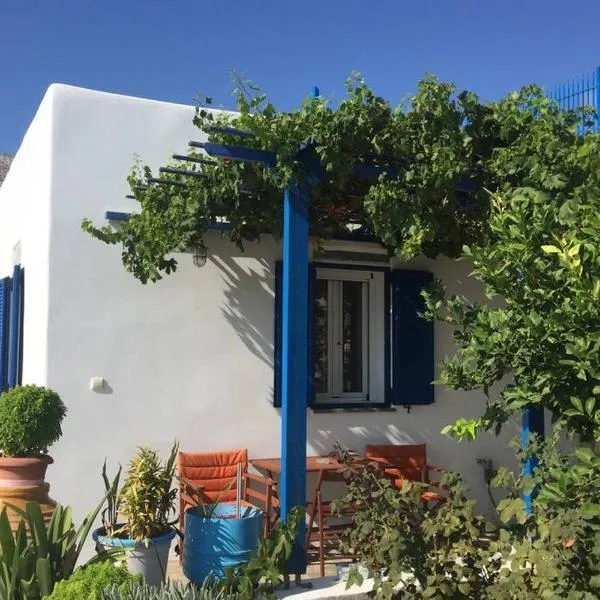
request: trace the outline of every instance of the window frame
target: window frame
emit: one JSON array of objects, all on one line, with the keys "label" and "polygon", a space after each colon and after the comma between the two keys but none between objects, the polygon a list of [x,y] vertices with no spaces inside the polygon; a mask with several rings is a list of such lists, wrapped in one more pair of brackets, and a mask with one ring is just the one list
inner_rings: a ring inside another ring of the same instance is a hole
[{"label": "window frame", "polygon": [[[345,409],[383,409],[391,407],[391,293],[390,266],[347,263],[332,263],[322,261],[313,263],[315,270],[315,279],[330,279],[325,275],[330,275],[332,280],[364,281],[370,282],[372,274],[378,273],[382,278],[378,284],[382,297],[377,298],[377,294],[370,283],[368,293],[369,301],[368,306],[363,308],[369,316],[369,324],[363,324],[369,331],[368,339],[363,348],[368,368],[363,374],[363,381],[367,380],[367,393],[349,393],[343,393],[334,397],[327,394],[313,394],[311,406],[314,410]],[[383,310],[379,324],[383,339],[378,334],[376,342],[383,347],[375,354],[370,354],[373,347],[373,336],[378,332],[371,328],[371,310],[378,310],[378,305]],[[373,388],[379,385],[380,391],[376,394],[371,394]],[[380,373],[373,373],[373,365],[379,367]],[[373,395],[381,397],[380,401],[373,401]],[[328,368],[328,379],[333,376]],[[328,318],[328,328],[333,327]],[[317,325],[315,320],[310,327]],[[344,272],[342,277],[340,271]]]}]

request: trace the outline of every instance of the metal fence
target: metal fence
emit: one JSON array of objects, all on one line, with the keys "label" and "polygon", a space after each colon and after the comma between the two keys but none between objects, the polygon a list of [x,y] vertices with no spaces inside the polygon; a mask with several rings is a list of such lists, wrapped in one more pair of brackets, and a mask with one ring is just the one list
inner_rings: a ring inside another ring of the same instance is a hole
[{"label": "metal fence", "polygon": [[[546,90],[547,97],[557,101],[561,109],[567,110],[571,110],[586,106],[593,107],[597,114],[600,104],[600,66],[593,71],[585,74],[566,83],[558,84]],[[598,113],[592,126],[581,125],[582,133],[587,130],[600,131],[600,121]]]}]

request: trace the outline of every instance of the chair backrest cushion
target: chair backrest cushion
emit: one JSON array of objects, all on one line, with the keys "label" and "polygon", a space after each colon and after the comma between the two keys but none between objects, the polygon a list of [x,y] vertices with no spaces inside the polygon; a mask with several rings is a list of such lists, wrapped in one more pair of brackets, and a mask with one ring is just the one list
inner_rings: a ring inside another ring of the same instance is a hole
[{"label": "chair backrest cushion", "polygon": [[[248,457],[247,448],[228,451],[200,453],[179,452],[177,463],[177,472],[179,476],[185,478],[191,485],[203,488],[204,495],[211,501],[219,500],[223,502],[231,502],[236,500],[236,483],[237,465],[242,464],[242,473],[246,473],[248,468]],[[226,494],[221,496],[229,488]]]},{"label": "chair backrest cushion", "polygon": [[427,462],[426,444],[416,444],[412,445],[366,445],[366,458],[371,461],[376,462],[384,466],[385,473],[400,479],[406,479],[412,481],[422,481],[423,470]]}]

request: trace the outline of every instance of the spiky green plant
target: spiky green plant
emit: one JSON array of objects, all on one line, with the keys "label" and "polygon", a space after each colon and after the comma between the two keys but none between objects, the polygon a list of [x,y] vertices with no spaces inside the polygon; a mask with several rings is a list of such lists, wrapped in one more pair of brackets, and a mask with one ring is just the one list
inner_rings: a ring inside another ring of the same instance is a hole
[{"label": "spiky green plant", "polygon": [[172,518],[175,510],[176,489],[172,487],[173,478],[175,473],[175,463],[178,450],[178,444],[174,443],[169,458],[163,463],[158,452],[150,447],[140,447],[128,466],[126,479],[119,495],[120,512],[125,521],[125,525],[116,531],[117,535],[127,537],[139,542],[145,541],[164,534],[169,531],[175,522]]},{"label": "spiky green plant", "polygon": [[[76,529],[72,519],[72,511],[70,507],[56,506],[48,523],[45,523],[40,506],[35,502],[27,503],[25,512],[11,505],[10,508],[22,516],[16,532],[12,533],[6,506],[0,514],[0,599],[5,600],[37,600],[51,594],[56,583],[70,576],[74,569],[90,530],[104,503],[104,499],[84,520]],[[95,563],[99,558],[95,555],[87,564]]]},{"label": "spiky green plant", "polygon": [[142,586],[131,584],[122,589],[116,586],[101,593],[100,600],[236,600],[239,596],[227,592],[212,585],[206,583],[199,587],[190,584],[186,585],[176,582],[170,582],[160,587]]}]

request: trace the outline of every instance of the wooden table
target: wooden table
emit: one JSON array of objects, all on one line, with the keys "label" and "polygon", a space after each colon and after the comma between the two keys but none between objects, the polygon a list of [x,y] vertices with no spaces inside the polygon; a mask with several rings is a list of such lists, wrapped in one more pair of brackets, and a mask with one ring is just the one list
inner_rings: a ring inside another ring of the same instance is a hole
[{"label": "wooden table", "polygon": [[[319,473],[323,471],[334,471],[342,469],[343,465],[334,458],[330,457],[311,456],[307,456],[306,461],[306,473]],[[270,479],[275,479],[274,475],[280,475],[282,470],[281,458],[260,458],[258,459],[252,459],[249,461],[256,470],[264,471]],[[294,573],[296,585],[301,586],[301,573]],[[289,589],[289,574],[284,574],[284,587]],[[273,491],[276,498],[277,492]]]},{"label": "wooden table", "polygon": [[[311,456],[307,456],[306,461],[306,473],[318,473],[322,471],[335,471],[343,468],[342,464],[334,458],[330,457]],[[255,468],[266,472],[268,477],[272,479],[274,475],[280,475],[282,470],[281,458],[261,458],[259,459],[251,459],[250,462]]]}]

